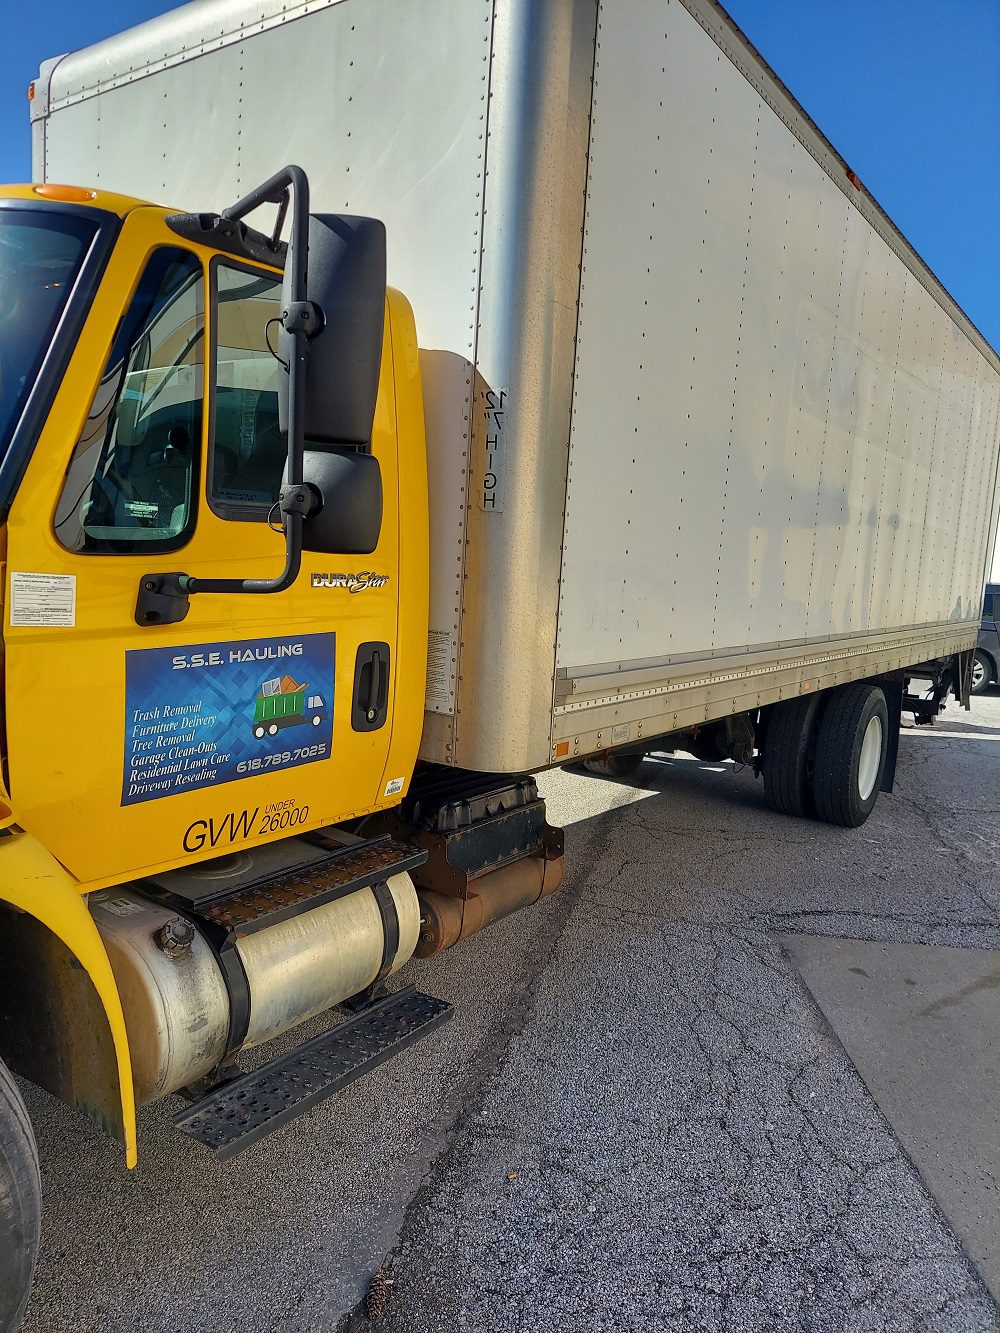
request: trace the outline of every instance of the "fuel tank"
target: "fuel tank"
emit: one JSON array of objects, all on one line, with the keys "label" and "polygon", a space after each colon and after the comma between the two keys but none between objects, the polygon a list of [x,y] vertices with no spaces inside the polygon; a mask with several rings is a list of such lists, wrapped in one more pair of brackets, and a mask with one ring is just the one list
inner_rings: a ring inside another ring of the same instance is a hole
[{"label": "fuel tank", "polygon": [[[135,884],[91,894],[88,904],[108,952],[122,999],[138,1104],[148,1104],[211,1073],[226,1054],[230,1017],[230,996],[218,957],[198,921],[146,896]],[[370,886],[249,934],[235,943],[250,989],[250,1020],[242,1050],[265,1042],[367,988],[381,973],[386,942],[384,919]],[[408,874],[401,873],[387,880],[398,920],[398,941],[388,971],[395,972],[412,956],[418,940],[420,917],[417,895]]]}]

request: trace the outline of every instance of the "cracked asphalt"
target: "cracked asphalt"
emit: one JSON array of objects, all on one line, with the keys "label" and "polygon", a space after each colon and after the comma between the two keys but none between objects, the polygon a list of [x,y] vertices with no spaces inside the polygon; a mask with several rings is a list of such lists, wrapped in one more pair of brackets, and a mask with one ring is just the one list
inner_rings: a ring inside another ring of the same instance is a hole
[{"label": "cracked asphalt", "polygon": [[392,1280],[377,1328],[393,1333],[613,1330],[1000,1330],[999,1310],[776,938],[791,932],[1000,949],[997,813],[1000,809],[1000,696],[994,693],[901,737],[897,790],[857,832],[787,819],[770,812],[752,773],[678,757],[647,761],[628,783],[555,772],[540,779],[553,821],[567,827],[567,882],[556,896],[428,963],[413,962],[399,976],[455,1003],[455,1019],[419,1046],[236,1160],[221,1166],[171,1129],[173,1103],[142,1113],[139,1170],[127,1174],[114,1147],[43,1093],[27,1091],[44,1164],[45,1233],[28,1333],[68,1330],[362,1330],[365,1293],[376,1269]]}]

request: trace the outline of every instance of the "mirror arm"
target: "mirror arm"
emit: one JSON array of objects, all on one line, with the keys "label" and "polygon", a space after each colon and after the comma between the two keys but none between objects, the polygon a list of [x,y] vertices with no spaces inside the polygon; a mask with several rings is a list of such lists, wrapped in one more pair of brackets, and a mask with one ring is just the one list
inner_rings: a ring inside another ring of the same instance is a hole
[{"label": "mirror arm", "polygon": [[222,218],[237,221],[264,203],[277,203],[281,218],[288,206],[289,192],[293,195],[292,238],[287,259],[293,301],[281,316],[283,326],[293,339],[289,384],[286,484],[282,487],[279,503],[282,512],[285,543],[285,564],[282,573],[273,579],[210,579],[176,572],[146,574],[141,577],[134,618],[140,626],[161,625],[183,621],[189,609],[188,597],[196,593],[268,594],[284,591],[293,584],[301,568],[303,520],[314,508],[317,499],[303,483],[304,407],[308,342],[322,327],[322,313],[307,300],[307,264],[309,221],[309,185],[303,169],[290,165],[222,212]]}]

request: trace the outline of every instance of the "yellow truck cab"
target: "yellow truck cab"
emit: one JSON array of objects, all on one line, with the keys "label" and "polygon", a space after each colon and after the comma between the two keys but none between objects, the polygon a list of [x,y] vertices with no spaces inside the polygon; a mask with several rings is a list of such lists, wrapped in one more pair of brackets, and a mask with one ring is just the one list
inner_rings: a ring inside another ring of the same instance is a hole
[{"label": "yellow truck cab", "polygon": [[[384,228],[370,219],[308,216],[307,181],[293,168],[229,217],[187,216],[107,193],[49,185],[5,189],[0,198],[0,318],[17,321],[16,360],[5,356],[0,392],[5,579],[2,834],[0,838],[0,1053],[7,1065],[91,1113],[122,1139],[130,1166],[136,1161],[135,1106],[185,1087],[198,1091],[233,1079],[236,1053],[352,996],[365,1013],[363,1067],[445,1019],[448,1006],[408,991],[388,1002],[375,987],[415,951],[421,914],[408,872],[427,857],[413,846],[350,834],[344,826],[398,803],[414,768],[422,721],[427,623],[427,496],[422,405],[413,314],[403,295],[385,287]],[[2,1326],[20,1309],[37,1227],[37,1180],[15,1087],[3,1070],[0,1111],[7,1109],[5,1156],[24,1159],[0,1211]],[[242,213],[271,198],[283,213],[292,192],[301,261],[242,221]],[[344,1070],[331,1067],[298,1097],[300,1110],[333,1089]],[[313,285],[327,285],[326,305],[306,299],[304,239],[308,228]],[[215,1148],[230,1149],[229,1133],[214,1136],[197,1104],[189,1125]],[[237,1116],[252,1134],[289,1116],[287,1100],[269,1116]]]},{"label": "yellow truck cab", "polygon": [[[48,359],[21,377],[26,410],[16,423],[12,396],[5,431],[18,431],[5,458],[6,560],[13,576],[7,620],[7,762],[18,824],[41,842],[88,891],[136,871],[135,848],[150,874],[170,870],[203,844],[215,852],[358,815],[391,803],[414,765],[422,717],[427,591],[427,522],[422,410],[413,316],[403,296],[384,287],[384,241],[368,329],[358,328],[330,395],[363,385],[371,399],[360,423],[345,422],[356,438],[310,443],[310,459],[337,467],[338,512],[326,505],[331,550],[306,552],[290,587],[267,597],[263,589],[286,562],[280,498],[287,450],[279,422],[282,252],[235,223],[214,228],[135,201],[96,195],[87,203],[61,202],[51,188],[6,197],[0,221],[7,242],[38,253],[37,268],[20,267],[7,283],[44,284],[33,325],[41,353],[60,324]],[[324,705],[308,724],[255,735],[252,714],[276,680],[299,683]],[[180,569],[195,592],[168,597],[154,585]],[[368,701],[352,691],[372,661],[382,664]],[[262,584],[237,600],[236,584]],[[52,766],[55,752],[79,761]],[[358,702],[372,706],[359,726]],[[315,345],[336,335],[331,323]]]}]

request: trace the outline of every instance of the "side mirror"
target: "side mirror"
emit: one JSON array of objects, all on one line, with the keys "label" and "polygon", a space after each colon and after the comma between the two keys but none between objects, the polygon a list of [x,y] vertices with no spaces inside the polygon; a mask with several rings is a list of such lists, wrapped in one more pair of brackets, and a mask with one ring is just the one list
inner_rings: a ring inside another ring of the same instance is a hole
[{"label": "side mirror", "polygon": [[[318,313],[318,327],[309,329],[303,412],[303,434],[308,446],[315,443],[364,447],[370,442],[378,388],[381,361],[386,290],[386,234],[384,224],[376,219],[334,214],[309,215],[306,289],[309,303]],[[294,305],[293,264],[287,263],[282,292],[283,321]],[[289,376],[285,371],[279,397],[279,424],[283,433],[288,431]],[[279,334],[280,357],[289,366],[294,356],[293,335],[283,326]]]},{"label": "side mirror", "polygon": [[[207,578],[180,572],[153,572],[140,577],[135,613],[139,625],[178,623],[186,617],[192,593],[271,594],[290,588],[299,574],[303,549],[340,554],[369,554],[375,549],[381,525],[382,493],[378,461],[365,451],[371,438],[381,365],[386,283],[386,242],[384,225],[376,219],[309,213],[309,184],[303,169],[290,164],[215,218],[228,251],[246,245],[252,259],[274,261],[280,254],[280,235],[289,204],[294,206],[283,281],[280,350],[285,369],[278,402],[280,428],[287,436],[287,465],[279,503],[285,538],[285,568],[273,578]],[[241,219],[266,202],[279,206],[271,238],[250,231]]]},{"label": "side mirror", "polygon": [[342,447],[318,450],[307,448],[303,456],[303,482],[314,498],[315,504],[302,524],[303,549],[315,552],[348,555],[367,555],[374,551],[379,540],[382,518],[382,487],[379,463],[373,455]]}]

